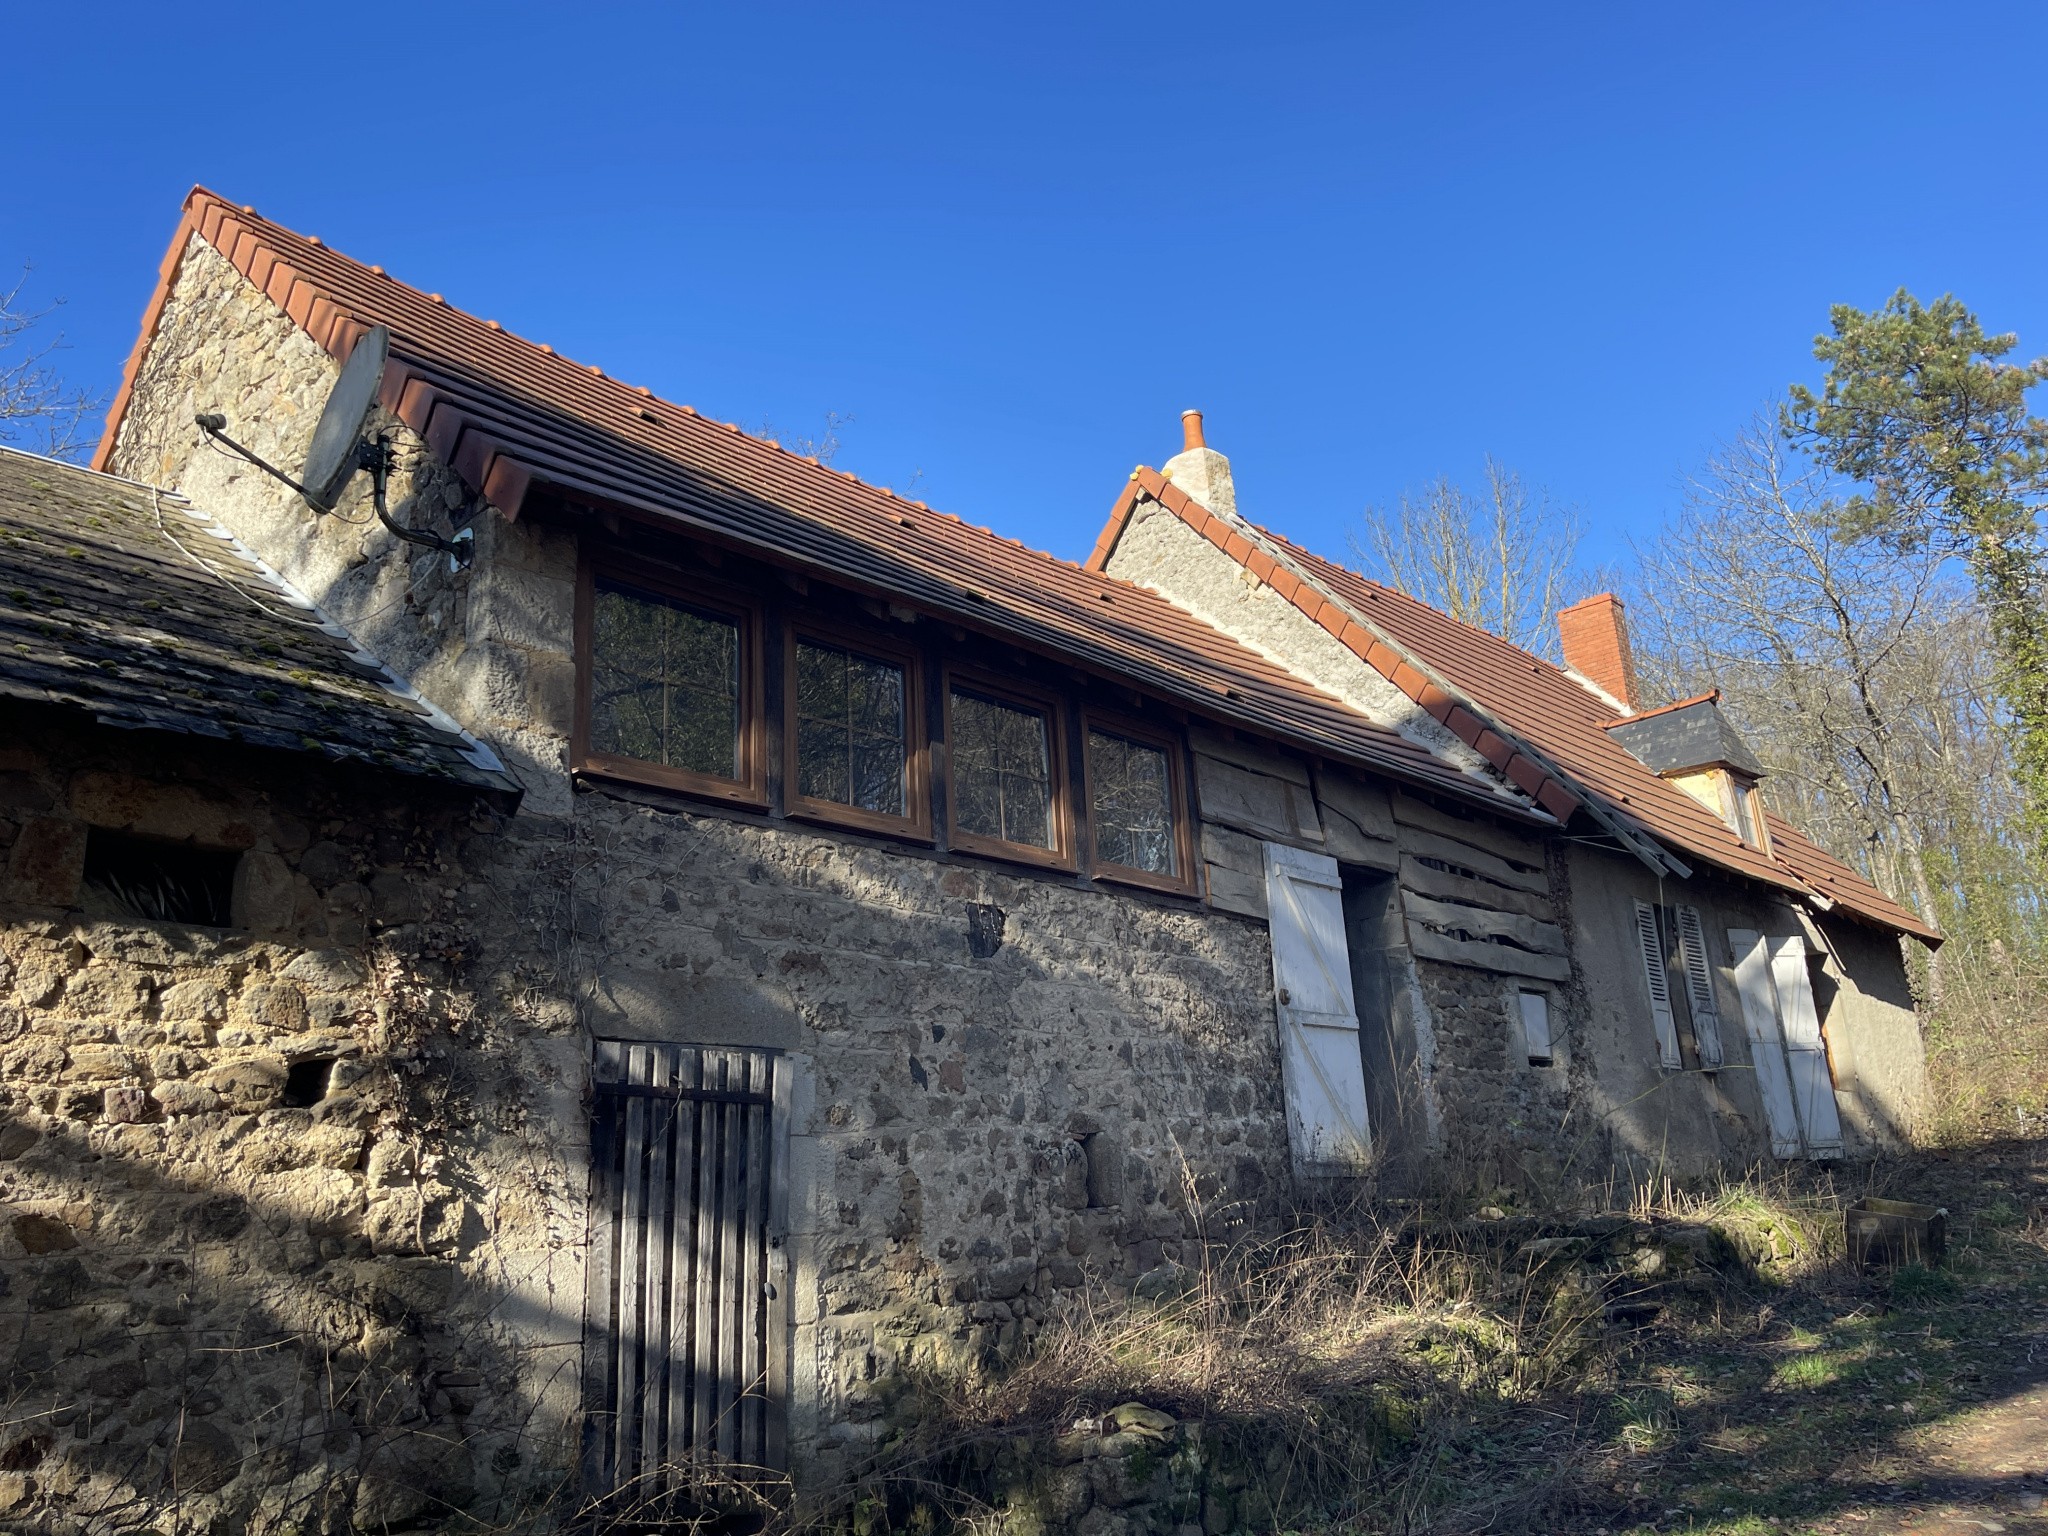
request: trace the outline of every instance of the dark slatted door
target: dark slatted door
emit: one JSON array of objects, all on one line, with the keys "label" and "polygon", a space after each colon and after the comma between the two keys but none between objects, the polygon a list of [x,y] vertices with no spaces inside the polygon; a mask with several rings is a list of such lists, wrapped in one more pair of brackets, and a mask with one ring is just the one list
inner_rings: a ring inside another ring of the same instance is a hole
[{"label": "dark slatted door", "polygon": [[690,1461],[782,1471],[785,1462],[786,1286],[782,1233],[786,1224],[781,1166],[789,1065],[771,1052],[599,1040],[594,1061],[595,1113],[585,1352],[585,1476],[593,1491],[655,1496],[674,1484],[673,1470]]}]

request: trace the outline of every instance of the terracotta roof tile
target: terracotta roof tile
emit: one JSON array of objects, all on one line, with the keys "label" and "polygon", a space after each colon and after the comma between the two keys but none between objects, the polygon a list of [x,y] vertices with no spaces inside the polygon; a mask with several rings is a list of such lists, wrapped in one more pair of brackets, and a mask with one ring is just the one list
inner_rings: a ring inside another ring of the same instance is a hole
[{"label": "terracotta roof tile", "polygon": [[[1573,799],[1591,795],[1612,814],[1670,846],[1728,871],[1800,894],[1816,892],[1867,920],[1938,943],[1939,932],[1776,816],[1769,817],[1775,859],[1747,845],[1693,797],[1653,772],[1604,729],[1626,717],[1561,669],[1503,640],[1307,551],[1266,529],[1245,525],[1302,575],[1303,585],[1293,599],[1298,609],[1328,629],[1345,606],[1369,616],[1394,644],[1375,641],[1363,651],[1368,663],[1425,705],[1425,681],[1410,660],[1431,667],[1472,707],[1451,712],[1445,723],[1491,762],[1499,764],[1513,737],[1527,745],[1503,759],[1506,776],[1556,815],[1568,816]],[[1097,564],[1106,563],[1131,509],[1121,505],[1098,544]],[[1141,468],[1136,484],[1143,490],[1160,486],[1157,475]],[[1162,503],[1175,510],[1173,497],[1159,496]]]},{"label": "terracotta roof tile", "polygon": [[[382,400],[508,517],[516,517],[533,487],[547,485],[574,499],[618,506],[914,606],[1118,678],[1217,720],[1516,814],[1518,804],[1150,592],[1026,549],[946,515],[902,521],[901,500],[678,405],[649,413],[647,395],[285,229],[196,188],[190,198],[95,461],[104,465],[118,436],[127,400],[188,238],[194,231],[211,243],[233,222],[225,251],[245,275],[267,272],[263,290],[305,324],[319,299],[356,324],[386,324],[394,337]],[[345,326],[337,319],[319,341],[338,353]]]}]

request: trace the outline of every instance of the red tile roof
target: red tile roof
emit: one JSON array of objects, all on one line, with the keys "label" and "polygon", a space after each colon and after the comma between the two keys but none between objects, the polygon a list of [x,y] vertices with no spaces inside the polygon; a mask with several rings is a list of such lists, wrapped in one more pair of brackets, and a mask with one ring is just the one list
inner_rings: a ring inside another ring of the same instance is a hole
[{"label": "red tile roof", "polygon": [[1115,508],[1088,564],[1103,568],[1140,498],[1152,497],[1264,580],[1562,819],[1578,805],[1608,827],[1673,848],[1725,870],[1792,893],[1817,895],[1873,922],[1938,944],[1939,932],[1775,816],[1769,821],[1776,858],[1744,844],[1721,819],[1631,754],[1603,728],[1626,717],[1563,670],[1501,639],[1311,553],[1241,518],[1216,515],[1152,471],[1141,468]]},{"label": "red tile roof", "polygon": [[642,513],[685,531],[747,549],[1112,676],[1219,721],[1487,805],[1504,814],[1543,817],[1308,684],[1149,591],[1038,552],[794,454],[565,358],[199,188],[188,200],[94,463],[110,459],[131,390],[191,236],[208,241],[328,352],[343,358],[370,325],[387,325],[394,339],[382,399],[473,487],[511,518],[537,484]]}]

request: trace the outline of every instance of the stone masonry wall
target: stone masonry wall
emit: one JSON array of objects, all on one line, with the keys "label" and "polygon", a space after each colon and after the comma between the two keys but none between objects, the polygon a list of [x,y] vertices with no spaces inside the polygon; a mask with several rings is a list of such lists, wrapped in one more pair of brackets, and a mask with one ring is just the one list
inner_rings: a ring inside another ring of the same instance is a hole
[{"label": "stone masonry wall", "polygon": [[[1265,927],[1220,913],[700,808],[657,796],[575,790],[566,772],[575,540],[566,532],[466,505],[420,442],[395,429],[422,512],[478,513],[476,566],[452,577],[435,560],[396,557],[355,500],[316,520],[279,488],[202,448],[188,425],[193,410],[220,407],[264,454],[295,464],[334,364],[202,242],[191,248],[134,391],[113,467],[182,488],[510,763],[528,789],[519,813],[497,836],[483,880],[524,900],[465,920],[486,972],[521,977],[529,1008],[576,1025],[579,1075],[589,1035],[771,1046],[789,1053],[799,1075],[792,1142],[795,1345],[791,1386],[794,1460],[819,1483],[889,1428],[906,1370],[971,1368],[1021,1346],[1065,1294],[1090,1281],[1126,1284],[1173,1262],[1198,1224],[1220,1233],[1248,1202],[1283,1189],[1288,1166]],[[575,1193],[549,1219],[580,1231],[588,1137],[584,1107],[558,1104],[556,1178]],[[552,1341],[581,1308],[580,1274],[552,1280],[542,1333]]]},{"label": "stone masonry wall", "polygon": [[[445,1501],[496,1516],[562,1496],[574,1450],[588,1169],[587,1028],[628,1038],[785,1039],[803,1079],[793,1136],[797,1321],[793,1410],[799,1464],[821,1483],[892,1425],[908,1370],[972,1370],[1017,1349],[1083,1284],[1130,1284],[1175,1262],[1197,1229],[1222,1236],[1287,1178],[1264,934],[1254,924],[836,840],[585,794],[571,819],[502,818],[476,805],[421,806],[406,787],[275,767],[252,789],[220,753],[159,753],[153,783],[136,772],[128,736],[65,739],[7,759],[9,879],[0,927],[9,987],[0,1180],[16,1406],[0,1417],[1,1500],[55,1517],[111,1499],[187,1498],[256,1525],[329,1503],[402,1519]],[[241,849],[241,933],[113,920],[77,884],[87,823]],[[318,1103],[287,1105],[295,1063],[334,1060]]]},{"label": "stone masonry wall", "polygon": [[[51,1532],[139,1525],[174,1510],[183,1529],[323,1529],[335,1522],[401,1523],[464,1506],[505,1516],[553,1497],[572,1464],[575,1326],[549,1299],[580,1279],[581,1191],[569,1152],[580,1133],[580,1045],[569,1012],[532,991],[518,965],[479,964],[478,927],[502,927],[503,893],[490,884],[500,820],[489,807],[371,778],[134,733],[98,733],[52,712],[8,706],[0,730],[0,1029],[0,1524]],[[235,929],[140,922],[82,881],[88,829],[96,826],[237,853]]]}]

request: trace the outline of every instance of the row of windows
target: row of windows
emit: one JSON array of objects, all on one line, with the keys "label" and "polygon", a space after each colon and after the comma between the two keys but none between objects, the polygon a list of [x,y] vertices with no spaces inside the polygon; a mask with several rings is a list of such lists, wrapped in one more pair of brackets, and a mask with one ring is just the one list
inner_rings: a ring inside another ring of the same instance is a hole
[{"label": "row of windows", "polygon": [[[1179,745],[1171,735],[1129,720],[1084,710],[1081,794],[1068,788],[1066,715],[1057,696],[967,668],[945,668],[941,744],[927,741],[922,657],[886,637],[798,619],[785,629],[781,721],[784,798],[789,812],[924,841],[932,836],[931,765],[943,772],[949,846],[1059,868],[1077,867],[1076,844],[1085,840],[1095,874],[1175,892],[1194,890]],[[746,599],[600,567],[585,586],[577,766],[755,806],[767,805],[761,610]]]}]

